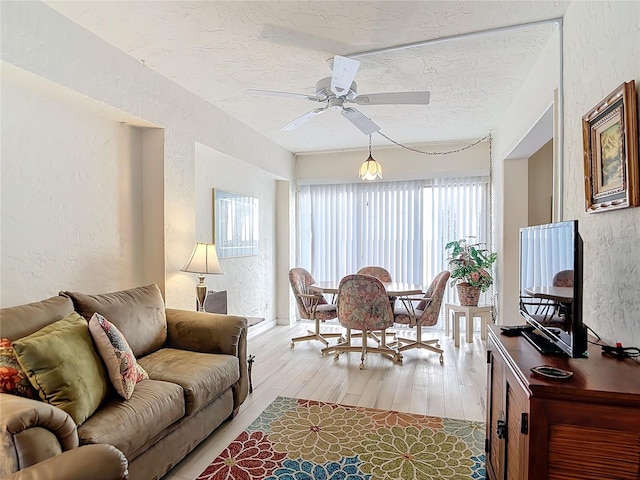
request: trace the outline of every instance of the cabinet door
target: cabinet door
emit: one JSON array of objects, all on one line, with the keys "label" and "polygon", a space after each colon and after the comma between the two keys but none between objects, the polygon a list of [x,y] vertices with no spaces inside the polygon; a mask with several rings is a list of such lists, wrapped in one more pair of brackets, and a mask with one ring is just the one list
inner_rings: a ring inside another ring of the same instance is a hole
[{"label": "cabinet door", "polygon": [[545,450],[541,451],[532,448],[532,464],[544,463],[546,470],[538,477],[547,480],[597,480],[604,479],[627,480],[638,480],[640,476],[640,412],[638,408],[619,405],[601,405],[589,402],[582,402],[579,397],[572,401],[554,400],[546,400],[531,405],[535,415],[539,409],[543,414],[535,417],[541,421],[536,422],[532,440]]},{"label": "cabinet door", "polygon": [[527,392],[524,388],[517,380],[511,371],[507,369],[506,374],[506,385],[505,389],[507,425],[506,448],[504,462],[504,466],[507,480],[526,480],[528,477],[528,454],[529,424],[530,420],[529,415],[529,400]]},{"label": "cabinet door", "polygon": [[517,379],[495,346],[490,339],[487,346],[488,376],[486,463],[487,477],[491,480],[528,480],[527,470],[529,437],[528,433],[529,425],[529,401],[528,392]]},{"label": "cabinet door", "polygon": [[486,443],[485,447],[486,453],[486,463],[487,477],[492,480],[505,480],[504,471],[505,439],[507,434],[506,427],[505,396],[506,381],[505,376],[505,365],[498,353],[493,349],[490,341],[488,345],[487,360],[488,364],[487,397]]}]

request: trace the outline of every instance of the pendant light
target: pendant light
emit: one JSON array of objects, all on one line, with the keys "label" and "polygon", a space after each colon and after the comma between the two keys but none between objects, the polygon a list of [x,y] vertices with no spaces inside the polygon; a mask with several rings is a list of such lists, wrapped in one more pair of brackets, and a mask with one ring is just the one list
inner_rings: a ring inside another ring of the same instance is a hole
[{"label": "pendant light", "polygon": [[359,171],[359,175],[362,180],[367,180],[371,181],[377,178],[382,178],[382,168],[381,164],[376,161],[372,156],[371,151],[371,134],[369,134],[369,157],[364,161],[360,167]]}]

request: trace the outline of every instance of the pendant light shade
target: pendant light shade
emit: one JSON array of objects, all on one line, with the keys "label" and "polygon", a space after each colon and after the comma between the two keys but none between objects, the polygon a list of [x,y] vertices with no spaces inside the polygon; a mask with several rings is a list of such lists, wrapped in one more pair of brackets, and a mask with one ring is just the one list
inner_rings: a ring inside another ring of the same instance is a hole
[{"label": "pendant light shade", "polygon": [[372,156],[371,151],[371,134],[369,134],[369,157],[361,165],[359,171],[359,177],[363,180],[371,181],[377,178],[382,178],[382,168],[381,164],[376,161]]},{"label": "pendant light shade", "polygon": [[367,180],[371,181],[377,178],[382,178],[382,166],[370,155],[366,161],[360,166],[359,175],[362,180]]}]

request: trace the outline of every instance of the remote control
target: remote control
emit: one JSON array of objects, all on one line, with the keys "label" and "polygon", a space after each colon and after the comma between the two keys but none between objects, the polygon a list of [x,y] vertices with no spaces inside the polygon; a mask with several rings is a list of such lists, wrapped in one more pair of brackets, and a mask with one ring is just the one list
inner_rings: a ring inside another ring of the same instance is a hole
[{"label": "remote control", "polygon": [[531,332],[535,328],[530,325],[517,325],[515,326],[505,326],[501,327],[501,331],[503,335],[508,336],[516,336],[520,335],[522,331],[527,331]]}]

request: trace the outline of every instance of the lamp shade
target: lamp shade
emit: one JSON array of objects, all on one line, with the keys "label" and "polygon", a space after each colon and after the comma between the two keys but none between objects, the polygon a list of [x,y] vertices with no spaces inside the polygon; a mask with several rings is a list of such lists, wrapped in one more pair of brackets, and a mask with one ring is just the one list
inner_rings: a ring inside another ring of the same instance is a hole
[{"label": "lamp shade", "polygon": [[382,178],[382,167],[370,154],[368,159],[363,162],[359,170],[359,175],[362,180],[374,180],[377,178]]},{"label": "lamp shade", "polygon": [[197,243],[194,248],[188,261],[181,271],[202,274],[224,274],[219,262],[216,250],[215,244]]},{"label": "lamp shade", "polygon": [[360,167],[359,172],[359,176],[362,180],[366,180],[371,181],[377,178],[382,178],[382,166],[372,157],[371,146],[372,141],[371,134],[369,134],[369,157],[364,161]]}]

